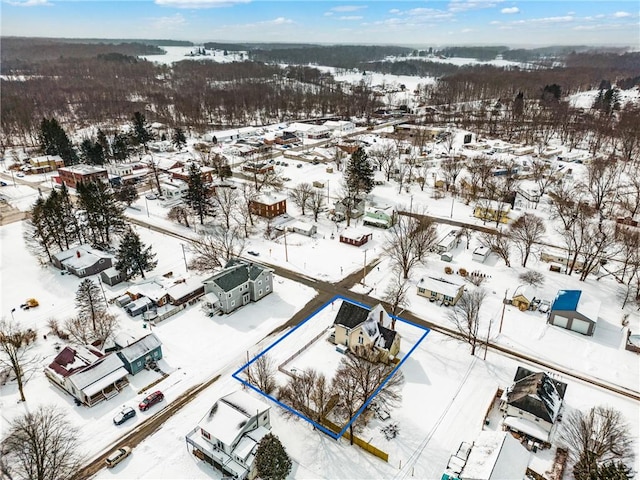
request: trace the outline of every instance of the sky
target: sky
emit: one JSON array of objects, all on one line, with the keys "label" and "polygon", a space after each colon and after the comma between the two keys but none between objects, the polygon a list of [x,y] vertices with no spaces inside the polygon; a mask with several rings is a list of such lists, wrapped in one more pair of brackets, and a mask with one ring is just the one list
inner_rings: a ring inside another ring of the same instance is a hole
[{"label": "sky", "polygon": [[473,45],[539,46],[550,45],[622,45],[640,49],[639,4],[637,0],[603,0],[583,1],[519,0],[381,1],[357,1],[308,0],[302,1],[270,0],[118,0],[104,1],[80,0],[0,0],[2,36],[23,36],[89,38],[133,38],[190,40],[196,43],[207,41],[305,43],[399,44],[412,46]]}]

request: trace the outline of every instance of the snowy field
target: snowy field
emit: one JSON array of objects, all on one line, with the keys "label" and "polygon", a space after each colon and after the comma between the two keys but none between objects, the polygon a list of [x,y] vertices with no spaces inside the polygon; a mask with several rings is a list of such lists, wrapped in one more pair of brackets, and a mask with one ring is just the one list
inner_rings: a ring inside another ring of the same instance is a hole
[{"label": "snowy field", "polygon": [[139,58],[160,64],[172,64],[183,60],[206,61],[211,61],[219,63],[230,63],[236,61],[243,61],[246,57],[246,52],[229,52],[225,56],[223,50],[207,50],[207,55],[191,55],[203,46],[195,46],[159,46],[167,53],[160,55],[147,55],[139,56]]}]

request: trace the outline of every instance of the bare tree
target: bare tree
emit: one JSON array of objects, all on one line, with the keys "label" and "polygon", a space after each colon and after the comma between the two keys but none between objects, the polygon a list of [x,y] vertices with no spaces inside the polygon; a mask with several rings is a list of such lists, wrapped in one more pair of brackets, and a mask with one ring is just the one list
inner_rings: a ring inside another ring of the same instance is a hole
[{"label": "bare tree", "polygon": [[190,228],[189,219],[189,213],[187,209],[182,205],[176,205],[170,209],[167,216],[170,220],[175,221],[181,224],[183,223],[188,228]]},{"label": "bare tree", "polygon": [[427,254],[436,241],[436,229],[432,222],[423,216],[416,217],[404,215],[399,215],[397,223],[389,229],[388,235],[385,244],[385,251],[391,259],[392,263],[400,269],[404,279],[408,278],[410,273],[413,268],[424,261]]},{"label": "bare tree", "polygon": [[116,316],[105,311],[97,314],[91,323],[89,323],[87,317],[81,315],[68,319],[65,323],[64,327],[65,331],[75,343],[83,345],[91,344],[97,342],[102,345],[110,338],[118,328],[119,322]]},{"label": "bare tree", "polygon": [[619,165],[615,157],[607,158],[595,158],[587,164],[587,175],[585,181],[585,189],[591,197],[594,209],[602,214],[604,210],[606,201],[612,197],[612,195],[619,183],[620,171]]},{"label": "bare tree", "polygon": [[582,256],[583,262],[583,267],[580,273],[580,280],[584,282],[589,274],[606,253],[612,255],[616,254],[610,250],[617,247],[611,240],[614,236],[614,230],[612,226],[609,222],[604,221],[594,222],[592,221],[587,224],[583,234],[583,241],[578,253]]},{"label": "bare tree", "polygon": [[459,175],[462,171],[464,167],[464,163],[453,158],[446,158],[441,161],[440,168],[444,178],[446,190],[449,191],[450,187],[455,186],[455,183]]},{"label": "bare tree", "polygon": [[242,253],[244,249],[245,243],[244,237],[240,234],[240,227],[232,225],[230,229],[218,228],[212,232],[203,234],[196,240],[191,241],[191,247],[194,254],[190,267],[199,271],[210,271],[215,270],[226,265],[228,261],[235,257],[239,257]]},{"label": "bare tree", "polygon": [[235,189],[221,187],[217,187],[212,197],[217,212],[220,212],[224,221],[224,225],[228,230],[231,226],[231,221],[238,206],[239,196]]},{"label": "bare tree", "polygon": [[278,392],[278,400],[289,405],[319,425],[329,412],[336,400],[332,400],[333,394],[330,384],[324,375],[311,368],[309,368],[300,373],[294,374],[290,377],[286,385],[280,388]]},{"label": "bare tree", "polygon": [[630,434],[628,426],[620,412],[608,406],[598,406],[592,408],[587,412],[575,410],[565,417],[562,423],[563,427],[560,433],[561,442],[565,445],[573,462],[573,474],[576,479],[583,480],[597,478],[598,468],[608,462],[619,461],[630,464],[634,457],[634,440]]},{"label": "bare tree", "polygon": [[[390,305],[390,313],[394,316],[398,314],[399,310],[408,308],[410,302],[408,296],[410,285],[406,278],[402,278],[401,272],[397,271],[383,293],[382,300],[386,302]],[[395,325],[396,319],[393,317],[391,329],[395,330]]]},{"label": "bare tree", "polygon": [[305,209],[308,205],[310,199],[314,196],[315,191],[311,184],[306,182],[304,182],[299,184],[294,188],[290,190],[289,194],[292,199],[294,204],[300,208],[303,216],[305,215]]},{"label": "bare tree", "polygon": [[378,169],[384,173],[387,182],[389,181],[397,161],[398,155],[396,147],[391,143],[388,142],[379,144],[368,152],[369,156],[374,162]]},{"label": "bare tree", "polygon": [[469,162],[466,169],[468,173],[466,177],[468,186],[466,190],[466,195],[469,201],[474,201],[478,199],[480,194],[485,188],[492,173],[492,166],[491,162],[487,156],[483,155],[477,157]]},{"label": "bare tree", "polygon": [[507,267],[511,267],[510,261],[510,257],[512,242],[509,236],[504,234],[501,232],[491,233],[485,232],[480,234],[479,239],[482,245],[490,249],[502,259]]},{"label": "bare tree", "polygon": [[324,192],[317,188],[309,198],[307,204],[311,211],[314,217],[314,221],[317,222],[319,213],[321,212],[324,206],[325,200]]},{"label": "bare tree", "polygon": [[[400,371],[394,371],[395,366],[377,362],[378,356],[375,349],[365,349],[358,355],[349,354],[342,359],[332,383],[334,391],[340,395],[335,412],[345,423],[350,421],[371,399],[373,392],[377,391],[376,402],[381,406],[391,407],[396,406],[401,399],[401,387],[404,382],[404,377]],[[349,428],[351,436],[351,443],[353,444],[354,422],[351,422]]]},{"label": "bare tree", "polygon": [[[547,190],[553,183],[555,179],[551,174],[548,163],[537,159],[532,160],[530,175],[532,179],[536,184],[538,188],[540,198],[544,195]],[[539,202],[536,202],[535,206],[536,210]]]},{"label": "bare tree", "polygon": [[524,214],[511,224],[508,235],[521,253],[522,263],[522,267],[526,267],[527,262],[533,245],[541,240],[546,230],[544,221],[540,218],[534,215]]},{"label": "bare tree", "polygon": [[536,287],[543,286],[545,277],[541,272],[529,270],[519,275],[519,279],[522,283]]},{"label": "bare tree", "polygon": [[79,431],[68,422],[66,413],[52,406],[39,406],[34,412],[24,414],[10,422],[6,437],[2,444],[3,456],[6,455],[6,466],[9,470],[7,478],[35,480],[61,480],[72,479],[79,470],[83,459],[80,455]]},{"label": "bare tree", "polygon": [[24,385],[38,366],[39,359],[32,351],[38,333],[31,329],[23,329],[15,322],[2,319],[0,322],[0,365],[4,368],[9,368],[15,376],[22,401],[26,400],[24,393]]},{"label": "bare tree", "polygon": [[277,386],[275,378],[276,372],[276,367],[272,358],[267,354],[261,354],[250,365],[249,364],[244,372],[249,383],[251,383],[265,393],[270,394],[275,390]]},{"label": "bare tree", "polygon": [[479,332],[480,314],[483,303],[486,297],[486,291],[477,287],[476,289],[470,292],[465,291],[456,303],[448,313],[448,317],[454,324],[459,333],[460,333],[471,347],[471,356],[475,355],[476,348],[481,341],[479,337]]}]

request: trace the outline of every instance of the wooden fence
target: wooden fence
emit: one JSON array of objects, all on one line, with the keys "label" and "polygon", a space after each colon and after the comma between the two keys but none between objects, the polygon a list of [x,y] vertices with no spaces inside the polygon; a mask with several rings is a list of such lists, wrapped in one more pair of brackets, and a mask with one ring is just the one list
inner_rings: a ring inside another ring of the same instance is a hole
[{"label": "wooden fence", "polygon": [[[357,445],[366,451],[387,462],[388,461],[389,454],[381,450],[362,439],[354,435],[353,438],[353,443]],[[330,430],[337,434],[341,431],[341,428],[326,418],[321,421],[321,424]],[[348,430],[342,435],[348,440],[351,441],[351,435]]]},{"label": "wooden fence", "polygon": [[304,345],[290,356],[283,362],[278,366],[278,370],[282,373],[288,376],[292,377],[292,374],[283,367],[292,361],[311,345],[323,336],[327,334],[327,332],[323,330],[311,340]]}]

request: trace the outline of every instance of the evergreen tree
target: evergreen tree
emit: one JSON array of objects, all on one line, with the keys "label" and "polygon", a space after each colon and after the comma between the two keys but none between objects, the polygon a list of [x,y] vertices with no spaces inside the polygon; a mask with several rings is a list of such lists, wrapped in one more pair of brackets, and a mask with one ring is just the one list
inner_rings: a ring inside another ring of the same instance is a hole
[{"label": "evergreen tree", "polygon": [[79,160],[71,142],[63,129],[55,118],[49,119],[44,118],[41,122],[39,136],[40,143],[42,150],[45,155],[59,155],[63,160],[66,166],[77,164]]},{"label": "evergreen tree", "polygon": [[105,313],[107,309],[100,288],[93,280],[86,278],[80,284],[76,292],[76,300],[75,304],[80,317],[85,320],[91,321],[94,332],[96,329],[96,318]]},{"label": "evergreen tree", "polygon": [[79,206],[86,211],[86,225],[92,244],[97,246],[108,247],[111,241],[111,234],[123,231],[125,224],[123,216],[124,207],[120,204],[111,188],[105,183],[98,181],[99,182],[79,183],[77,187],[77,191],[79,199]]},{"label": "evergreen tree", "polygon": [[115,267],[122,273],[127,281],[139,274],[145,279],[144,272],[151,270],[157,266],[157,262],[151,246],[146,247],[141,241],[139,235],[135,233],[131,228],[124,235],[122,239],[116,256],[117,260]]},{"label": "evergreen tree", "polygon": [[255,459],[256,464],[257,474],[262,480],[284,480],[289,474],[292,467],[292,463],[283,446],[276,435],[269,433],[263,437],[258,446]]},{"label": "evergreen tree", "polygon": [[513,112],[513,116],[517,118],[518,118],[522,117],[524,110],[524,96],[523,92],[519,92],[515,98],[513,102],[513,107],[512,105]]},{"label": "evergreen tree", "polygon": [[130,184],[126,184],[115,190],[115,195],[117,199],[125,204],[130,207],[133,202],[139,198],[138,192],[135,186]]},{"label": "evergreen tree", "polygon": [[191,163],[188,170],[189,175],[188,184],[188,190],[185,198],[185,202],[199,218],[201,224],[204,224],[204,217],[212,212],[212,207],[210,199],[210,192],[208,187],[203,181],[200,168],[196,163]]},{"label": "evergreen tree", "polygon": [[176,147],[179,150],[183,148],[186,144],[186,137],[184,132],[180,127],[176,127],[173,134],[172,138],[172,142]]},{"label": "evergreen tree", "polygon": [[124,135],[119,133],[115,133],[112,142],[111,150],[111,154],[114,160],[119,161],[126,161],[129,156],[129,143],[127,137]]},{"label": "evergreen tree", "polygon": [[132,133],[132,137],[135,141],[136,144],[143,146],[145,151],[147,151],[147,145],[154,137],[153,133],[147,124],[146,119],[143,113],[139,112],[135,112],[132,121],[133,132]]},{"label": "evergreen tree", "polygon": [[597,473],[591,480],[630,480],[634,478],[633,470],[622,462],[609,462],[599,467]]},{"label": "evergreen tree", "polygon": [[97,143],[102,147],[103,153],[105,160],[111,158],[111,154],[109,142],[105,133],[101,129],[97,129]]},{"label": "evergreen tree", "polygon": [[345,179],[349,190],[357,197],[363,194],[367,194],[371,192],[374,186],[374,171],[366,153],[362,147],[359,147],[351,156],[345,172]]},{"label": "evergreen tree", "polygon": [[81,156],[83,162],[92,165],[103,165],[105,162],[104,151],[102,145],[98,142],[94,142],[90,139],[84,139],[80,146],[80,150]]}]

